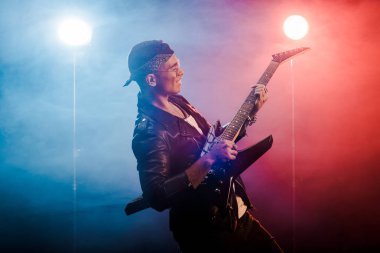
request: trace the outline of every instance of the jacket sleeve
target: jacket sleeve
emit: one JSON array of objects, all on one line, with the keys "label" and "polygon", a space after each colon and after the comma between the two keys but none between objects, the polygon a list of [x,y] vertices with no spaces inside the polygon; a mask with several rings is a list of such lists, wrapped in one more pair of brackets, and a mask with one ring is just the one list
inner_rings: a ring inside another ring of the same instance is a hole
[{"label": "jacket sleeve", "polygon": [[189,182],[185,173],[181,173],[173,177],[170,177],[170,147],[161,134],[151,131],[143,131],[135,134],[132,143],[132,148],[137,160],[137,166],[144,199],[147,200],[151,207],[159,211],[162,211],[171,206],[178,198],[181,192],[188,188]]}]

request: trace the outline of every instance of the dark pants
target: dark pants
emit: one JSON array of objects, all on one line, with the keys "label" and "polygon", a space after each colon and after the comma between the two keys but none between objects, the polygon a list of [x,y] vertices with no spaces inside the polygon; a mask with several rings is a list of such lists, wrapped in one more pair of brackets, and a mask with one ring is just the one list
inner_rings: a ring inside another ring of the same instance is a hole
[{"label": "dark pants", "polygon": [[245,252],[263,252],[283,253],[282,250],[267,230],[247,211],[239,221],[235,232],[231,232],[226,229],[222,229],[213,227],[204,227],[193,230],[190,227],[188,230],[174,231],[173,232],[174,237],[178,243],[182,252],[183,253],[208,252],[216,252],[220,253],[225,252],[232,252],[236,253]]}]

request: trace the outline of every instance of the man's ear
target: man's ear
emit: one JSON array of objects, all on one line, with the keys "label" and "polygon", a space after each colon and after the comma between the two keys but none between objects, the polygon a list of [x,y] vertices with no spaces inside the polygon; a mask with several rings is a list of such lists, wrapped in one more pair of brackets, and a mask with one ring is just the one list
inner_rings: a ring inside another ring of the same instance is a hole
[{"label": "man's ear", "polygon": [[152,87],[155,87],[157,84],[157,77],[153,74],[148,74],[147,76],[146,74],[145,80],[148,85]]}]

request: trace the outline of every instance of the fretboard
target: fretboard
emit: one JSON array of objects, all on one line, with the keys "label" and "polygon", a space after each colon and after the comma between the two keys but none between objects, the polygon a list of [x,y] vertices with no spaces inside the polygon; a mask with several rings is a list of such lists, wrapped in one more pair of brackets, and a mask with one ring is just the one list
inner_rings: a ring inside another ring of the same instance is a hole
[{"label": "fretboard", "polygon": [[[223,140],[229,140],[234,141],[236,138],[240,130],[246,121],[251,115],[255,104],[257,99],[258,99],[254,93],[254,89],[252,89],[248,96],[242,105],[233,119],[223,132],[220,138]],[[260,78],[257,84],[262,84],[266,86],[276,70],[280,64],[279,62],[271,61],[269,65]]]}]

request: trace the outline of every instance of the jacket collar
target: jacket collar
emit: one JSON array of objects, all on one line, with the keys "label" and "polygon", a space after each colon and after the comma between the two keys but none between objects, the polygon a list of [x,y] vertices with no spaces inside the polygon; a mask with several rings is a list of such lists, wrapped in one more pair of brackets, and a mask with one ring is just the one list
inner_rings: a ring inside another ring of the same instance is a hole
[{"label": "jacket collar", "polygon": [[[171,131],[175,131],[180,129],[181,134],[186,135],[192,135],[196,134],[200,135],[197,130],[196,130],[183,120],[153,105],[142,96],[141,92],[139,92],[138,97],[138,112],[147,116],[162,124],[167,130]],[[180,106],[188,113],[194,117],[202,131],[204,135],[207,135],[209,129],[209,125],[205,119],[181,96],[177,95],[169,96],[169,100],[174,102]]]}]

